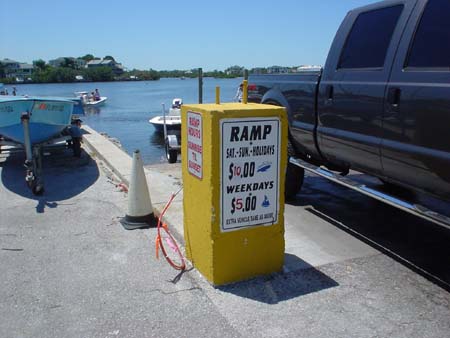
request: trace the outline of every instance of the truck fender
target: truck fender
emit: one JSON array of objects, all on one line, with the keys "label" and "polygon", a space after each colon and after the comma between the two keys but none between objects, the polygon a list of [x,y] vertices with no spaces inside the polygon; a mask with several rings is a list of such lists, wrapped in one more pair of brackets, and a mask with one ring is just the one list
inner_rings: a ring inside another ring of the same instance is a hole
[{"label": "truck fender", "polygon": [[[293,156],[297,156],[297,151],[295,147],[291,133],[289,128],[288,133],[288,164],[286,168],[285,195],[286,200],[290,200],[294,199],[296,195],[301,189],[304,179],[304,169],[294,165],[289,162],[289,157]],[[272,90],[265,94],[261,102],[261,103],[284,107],[287,110],[288,120],[291,115],[287,101],[284,97],[278,90]],[[291,121],[289,119],[289,126],[291,125]]]},{"label": "truck fender", "polygon": [[283,95],[278,89],[275,88],[268,91],[262,98],[261,103],[268,104],[285,107],[287,111],[289,127],[288,134],[288,139],[290,143],[292,148],[295,152],[298,157],[308,162],[318,166],[324,164],[331,170],[337,171],[341,172],[344,176],[348,173],[349,169],[345,167],[339,166],[334,165],[330,163],[323,157],[319,159],[315,158],[309,157],[298,150],[296,143],[291,133],[290,127],[292,124],[292,113],[291,108],[286,99]]},{"label": "truck fender", "polygon": [[265,93],[261,101],[262,104],[267,104],[284,107],[287,111],[287,115],[289,124],[290,126],[292,122],[292,117],[291,119],[292,113],[291,108],[287,100],[279,89],[275,88],[272,89]]},{"label": "truck fender", "polygon": [[292,115],[290,106],[285,98],[280,91],[276,89],[272,89],[265,94],[260,103],[266,104],[284,107],[287,111],[288,123],[288,139],[294,151],[300,156],[296,147],[295,142],[292,136],[290,128],[292,124]]}]

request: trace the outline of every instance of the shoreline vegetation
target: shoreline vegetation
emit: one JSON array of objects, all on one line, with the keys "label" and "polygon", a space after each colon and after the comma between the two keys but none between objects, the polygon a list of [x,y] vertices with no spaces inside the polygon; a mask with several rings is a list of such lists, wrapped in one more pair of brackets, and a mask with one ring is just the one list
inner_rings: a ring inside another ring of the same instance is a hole
[{"label": "shoreline vegetation", "polygon": [[[141,70],[134,70],[126,72],[120,75],[115,75],[108,67],[101,67],[94,69],[87,69],[76,71],[62,67],[54,67],[44,71],[37,71],[32,74],[31,78],[22,81],[18,81],[14,78],[0,78],[0,83],[7,84],[14,84],[65,83],[90,82],[103,82],[126,81],[155,81],[161,78],[176,78],[185,79],[198,77],[198,72],[187,73],[184,71],[175,70],[171,71]],[[211,71],[209,72],[203,72],[203,77],[226,78],[235,78],[242,77],[242,74],[227,74],[222,71]],[[83,79],[76,79],[81,75]]]},{"label": "shoreline vegetation", "polygon": [[[12,76],[8,76],[7,69],[0,61],[0,83],[6,84],[59,83],[98,82],[127,81],[145,81],[158,80],[161,78],[176,78],[185,79],[198,77],[198,69],[186,70],[166,70],[158,71],[153,69],[145,70],[137,70],[139,69],[128,70],[124,69],[121,64],[116,62],[113,57],[107,55],[104,59],[96,58],[88,54],[83,57],[77,59],[67,57],[62,59],[57,66],[40,59],[33,61],[32,68],[32,73],[28,76],[20,78]],[[232,66],[223,71],[217,70],[203,72],[203,77],[226,78],[233,78],[242,77],[244,72],[244,68],[239,66]],[[111,60],[110,66],[104,66],[100,63],[94,67],[90,67],[90,61],[95,60]],[[84,64],[82,67],[77,60],[83,60]]]}]

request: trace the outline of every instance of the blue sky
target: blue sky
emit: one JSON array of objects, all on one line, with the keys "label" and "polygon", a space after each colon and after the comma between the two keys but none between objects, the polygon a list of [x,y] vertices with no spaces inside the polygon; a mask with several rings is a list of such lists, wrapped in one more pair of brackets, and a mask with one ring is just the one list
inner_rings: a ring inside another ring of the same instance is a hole
[{"label": "blue sky", "polygon": [[290,66],[305,64],[324,64],[330,44],[338,27],[347,12],[353,8],[376,2],[375,0],[271,0],[181,1],[177,0],[75,1],[58,0],[14,1],[2,0],[0,8],[0,59],[9,58],[24,62],[30,62],[40,58],[47,61],[60,56],[81,56],[89,53],[100,57],[111,55],[128,68],[167,70],[172,69],[189,69],[201,67],[205,70],[224,69],[234,64],[249,68],[275,65]]}]

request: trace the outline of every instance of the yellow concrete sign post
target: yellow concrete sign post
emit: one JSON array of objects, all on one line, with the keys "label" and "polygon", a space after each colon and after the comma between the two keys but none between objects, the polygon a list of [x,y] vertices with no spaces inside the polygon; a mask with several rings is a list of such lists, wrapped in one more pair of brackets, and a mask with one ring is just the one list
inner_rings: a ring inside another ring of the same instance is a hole
[{"label": "yellow concrete sign post", "polygon": [[184,192],[184,227],[187,255],[196,268],[214,285],[220,285],[282,270],[284,258],[284,182],[287,163],[287,118],[284,108],[267,105],[253,104],[227,103],[215,104],[183,105],[182,110],[182,165]]}]

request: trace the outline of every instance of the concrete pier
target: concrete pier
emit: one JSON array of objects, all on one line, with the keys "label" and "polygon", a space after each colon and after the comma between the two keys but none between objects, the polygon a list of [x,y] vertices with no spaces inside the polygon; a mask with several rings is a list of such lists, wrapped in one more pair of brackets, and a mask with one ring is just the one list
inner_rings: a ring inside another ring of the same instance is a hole
[{"label": "concrete pier", "polygon": [[[89,127],[85,127],[82,159],[73,158],[69,150],[56,150],[44,158],[45,194],[39,197],[33,196],[23,181],[23,153],[5,151],[0,154],[0,337],[278,337],[446,337],[450,331],[450,294],[445,288],[450,281],[450,232],[315,177],[307,177],[302,192],[294,203],[286,205],[286,250],[284,272],[214,289],[195,269],[179,275],[162,259],[155,259],[155,229],[125,231],[118,221],[126,212],[127,195],[116,186],[118,182],[126,182],[132,158],[111,141]],[[172,191],[176,191],[181,183],[180,164],[170,165],[149,166],[145,170],[154,208],[160,211]],[[183,244],[181,195],[168,211],[167,221]]]}]

